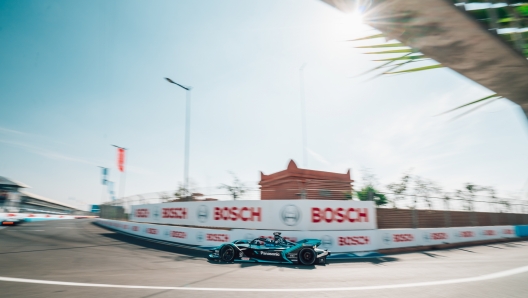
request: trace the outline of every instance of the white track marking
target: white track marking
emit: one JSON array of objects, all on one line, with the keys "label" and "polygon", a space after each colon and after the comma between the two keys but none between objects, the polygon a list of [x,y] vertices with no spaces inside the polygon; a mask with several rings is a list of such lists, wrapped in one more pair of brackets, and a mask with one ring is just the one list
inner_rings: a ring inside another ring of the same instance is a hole
[{"label": "white track marking", "polygon": [[276,289],[254,288],[210,288],[188,287],[154,286],[122,285],[85,283],[53,281],[4,277],[0,277],[0,281],[54,285],[90,287],[113,288],[138,289],[173,290],[196,291],[221,291],[244,292],[301,292],[324,291],[347,291],[370,290],[405,288],[427,286],[432,286],[481,281],[495,279],[528,272],[528,266],[507,270],[480,276],[464,278],[445,280],[413,283],[386,285],[349,287],[327,288],[292,288]]}]

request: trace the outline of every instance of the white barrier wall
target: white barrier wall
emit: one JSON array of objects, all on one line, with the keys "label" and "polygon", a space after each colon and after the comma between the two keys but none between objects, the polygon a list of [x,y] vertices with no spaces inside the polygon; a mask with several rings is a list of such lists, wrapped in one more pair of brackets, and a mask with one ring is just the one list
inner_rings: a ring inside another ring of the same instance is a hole
[{"label": "white barrier wall", "polygon": [[[516,237],[513,226],[493,226],[488,227],[439,228],[435,229],[397,229],[375,230],[341,231],[283,231],[282,236],[287,239],[294,242],[307,238],[318,239],[322,241],[320,247],[337,253],[342,252],[358,252],[373,251],[381,249],[435,245],[453,243]],[[241,239],[249,240],[259,237],[273,237],[273,232],[278,230],[262,230],[240,229],[227,230],[194,228],[117,221],[98,218],[97,222],[104,226],[135,235],[171,242],[204,247],[211,247]]]},{"label": "white barrier wall", "polygon": [[372,230],[377,228],[376,211],[374,202],[317,200],[284,200],[262,201],[221,201],[185,202],[139,205],[131,206],[130,220],[137,222],[210,227],[237,228],[241,226],[250,229],[303,230]]}]

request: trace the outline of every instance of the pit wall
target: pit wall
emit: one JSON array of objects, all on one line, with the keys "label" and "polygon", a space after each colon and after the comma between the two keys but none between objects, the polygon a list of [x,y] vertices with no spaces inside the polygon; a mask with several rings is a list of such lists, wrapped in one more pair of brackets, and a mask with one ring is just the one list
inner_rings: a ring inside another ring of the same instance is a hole
[{"label": "pit wall", "polygon": [[23,220],[26,222],[40,221],[49,220],[71,219],[82,218],[86,218],[91,216],[68,215],[60,215],[42,214],[38,214],[16,213],[0,213],[0,220],[8,218],[15,218]]},{"label": "pit wall", "polygon": [[[528,235],[528,226],[508,226],[467,227],[420,229],[393,229],[342,231],[282,231],[282,236],[291,241],[296,241],[301,239],[310,238],[320,239],[322,243],[320,247],[336,253],[370,252],[380,250],[398,248],[428,246],[457,243],[509,239]],[[273,230],[233,229],[227,230],[185,227],[121,221],[104,219],[96,219],[96,222],[102,226],[132,235],[164,241],[206,248],[214,247],[218,245],[240,239],[253,239],[260,236],[272,237]]]}]

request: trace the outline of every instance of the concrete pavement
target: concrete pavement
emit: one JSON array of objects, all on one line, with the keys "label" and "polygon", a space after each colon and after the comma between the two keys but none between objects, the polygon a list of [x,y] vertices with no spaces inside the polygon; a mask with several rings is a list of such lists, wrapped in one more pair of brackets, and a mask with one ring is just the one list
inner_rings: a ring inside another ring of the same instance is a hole
[{"label": "concrete pavement", "polygon": [[[28,223],[0,230],[0,276],[25,279],[81,283],[74,286],[55,284],[51,285],[0,281],[0,297],[7,297],[224,297],[259,297],[273,295],[286,295],[290,297],[460,297],[526,297],[528,290],[528,272],[479,280],[480,276],[528,266],[528,242],[518,242],[445,250],[405,254],[346,262],[331,262],[327,265],[313,267],[253,264],[220,264],[207,262],[203,252],[161,245],[119,234],[94,225],[91,220],[63,220],[57,221]],[[182,287],[191,290],[108,288],[95,286],[86,287],[86,283],[138,286],[171,287]],[[250,292],[220,291],[203,291],[196,288],[215,288],[256,289]],[[468,281],[447,284],[434,284],[440,281],[447,281],[461,278]],[[293,292],[258,292],[269,289],[289,289]],[[307,292],[295,292],[298,289],[312,289]],[[373,289],[356,289],[372,285]],[[404,288],[390,288],[396,285],[404,285]],[[342,291],[344,287],[353,289]],[[419,285],[408,284],[427,283]]]}]

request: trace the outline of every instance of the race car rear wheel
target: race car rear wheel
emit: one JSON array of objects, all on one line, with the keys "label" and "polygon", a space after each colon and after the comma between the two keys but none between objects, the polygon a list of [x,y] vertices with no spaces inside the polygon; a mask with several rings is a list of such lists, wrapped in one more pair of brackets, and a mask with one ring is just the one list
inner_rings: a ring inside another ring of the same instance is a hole
[{"label": "race car rear wheel", "polygon": [[233,246],[229,245],[224,245],[220,251],[220,259],[224,262],[231,262],[234,260],[235,256],[235,250]]},{"label": "race car rear wheel", "polygon": [[317,256],[316,252],[311,248],[303,248],[303,249],[299,251],[299,255],[298,257],[300,262],[304,265],[312,265],[315,263]]}]

